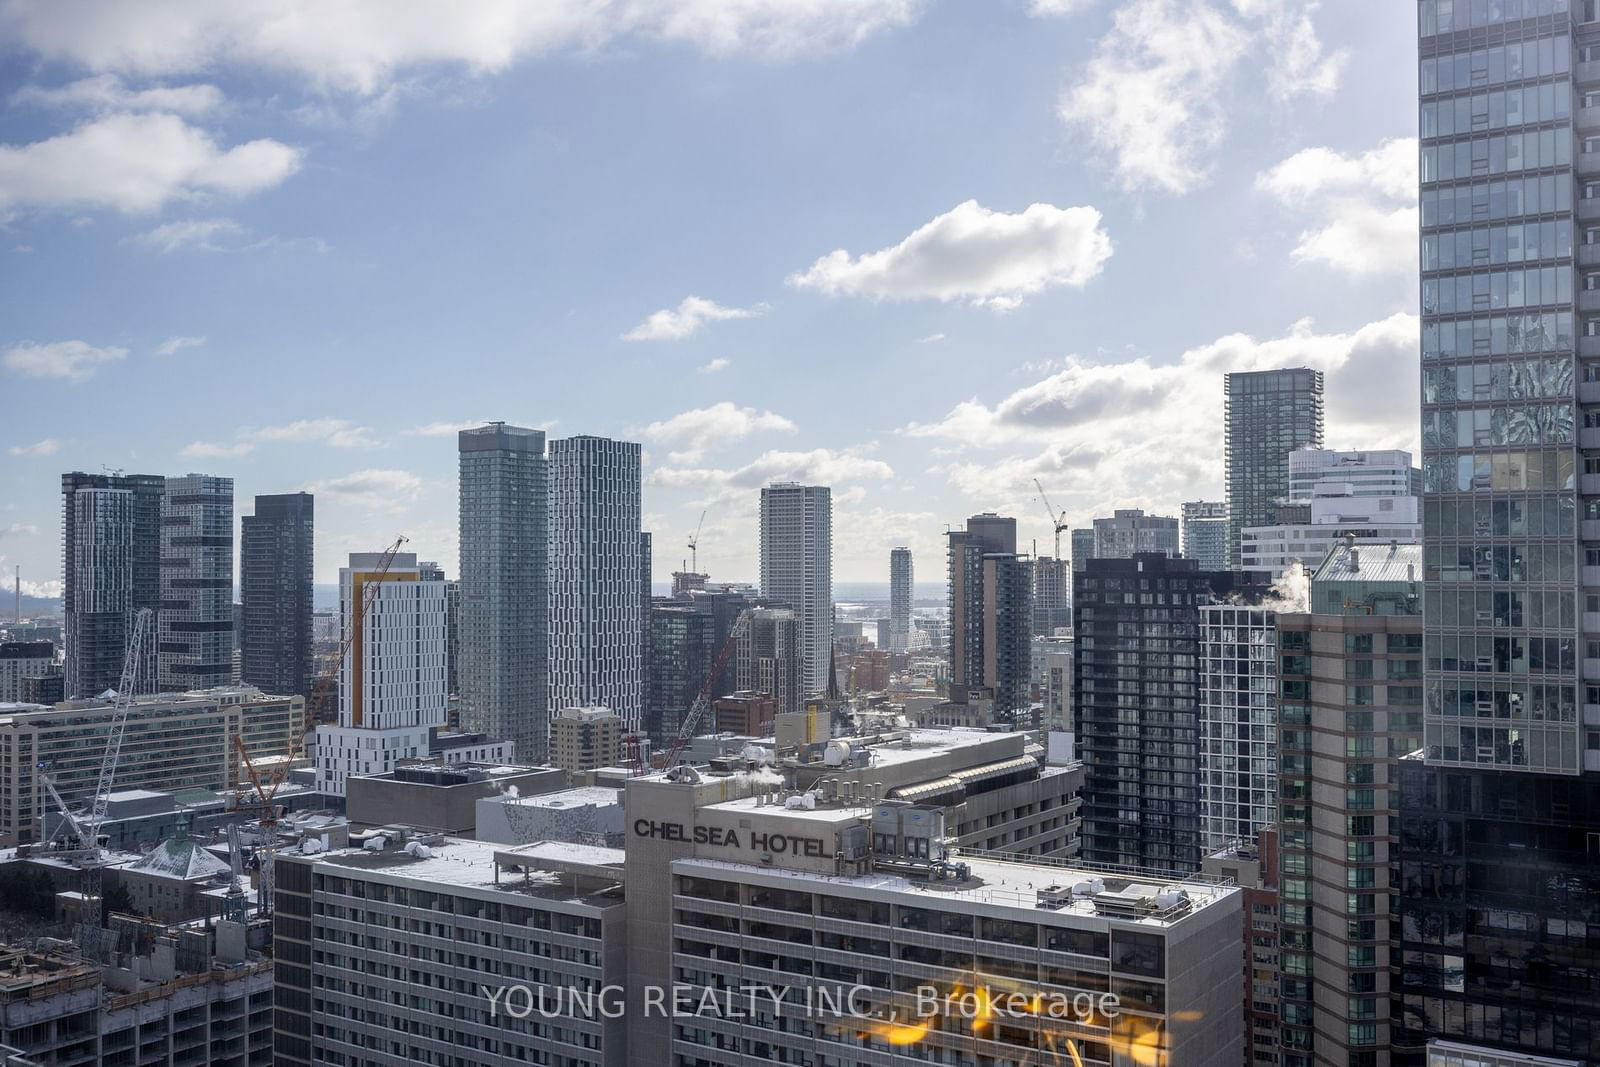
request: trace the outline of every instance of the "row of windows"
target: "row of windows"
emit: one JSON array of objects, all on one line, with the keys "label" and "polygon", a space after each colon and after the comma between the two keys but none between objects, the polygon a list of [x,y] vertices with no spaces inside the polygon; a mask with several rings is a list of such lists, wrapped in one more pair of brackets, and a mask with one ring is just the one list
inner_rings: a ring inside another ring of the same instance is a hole
[{"label": "row of windows", "polygon": [[[1574,228],[1569,218],[1542,222],[1470,228],[1423,236],[1421,265],[1424,272],[1484,267],[1554,259],[1570,259],[1573,253]],[[1549,183],[1552,196],[1559,196],[1561,184],[1571,185],[1566,174],[1538,178],[1512,179],[1507,182],[1484,182],[1440,190],[1439,213],[1453,217],[1437,219],[1442,226],[1476,219],[1481,208],[1484,218],[1504,218],[1506,211],[1493,215],[1494,192],[1479,192],[1500,185],[1513,187],[1501,197],[1502,204],[1509,198],[1511,215],[1539,213],[1536,205],[1523,211],[1527,188],[1538,189]],[[1556,201],[1561,206],[1544,210],[1570,211],[1570,201]],[[1545,203],[1542,192],[1534,203]]]},{"label": "row of windows", "polygon": [[1428,183],[1465,179],[1525,170],[1571,166],[1573,142],[1571,125],[1563,124],[1555,127],[1426,146],[1421,151],[1421,182]]},{"label": "row of windows", "polygon": [[1568,451],[1534,449],[1459,455],[1425,456],[1423,467],[1424,493],[1485,490],[1573,490],[1575,483],[1575,456]]},{"label": "row of windows", "polygon": [[1463,545],[1458,546],[1429,544],[1425,548],[1425,578],[1429,581],[1458,582],[1570,582],[1574,580],[1574,552],[1572,546],[1559,544]]},{"label": "row of windows", "polygon": [[1425,449],[1545,443],[1571,443],[1574,439],[1574,418],[1571,404],[1529,404],[1500,407],[1423,412],[1423,443]]},{"label": "row of windows", "polygon": [[1574,345],[1575,315],[1571,312],[1547,312],[1540,312],[1458,319],[1454,321],[1428,322],[1423,327],[1422,355],[1425,360],[1449,359],[1565,351],[1570,352]]},{"label": "row of windows", "polygon": [[1553,83],[1462,95],[1452,99],[1424,102],[1420,110],[1422,136],[1426,139],[1482,132],[1570,118],[1572,102],[1570,83],[1564,79]]},{"label": "row of windows", "polygon": [[1423,278],[1421,285],[1421,308],[1425,315],[1446,315],[1549,305],[1571,305],[1573,298],[1573,273],[1568,269],[1545,267],[1502,271],[1467,273],[1437,278]]},{"label": "row of windows", "polygon": [[[1570,36],[1561,35],[1539,39],[1532,39],[1421,59],[1419,66],[1420,91],[1425,95],[1528,78],[1567,73],[1570,67]],[[1498,8],[1513,4],[1518,0],[1491,0]],[[1428,17],[1425,7],[1422,26],[1427,27]],[[1562,10],[1566,7],[1565,0],[1561,0]]]}]

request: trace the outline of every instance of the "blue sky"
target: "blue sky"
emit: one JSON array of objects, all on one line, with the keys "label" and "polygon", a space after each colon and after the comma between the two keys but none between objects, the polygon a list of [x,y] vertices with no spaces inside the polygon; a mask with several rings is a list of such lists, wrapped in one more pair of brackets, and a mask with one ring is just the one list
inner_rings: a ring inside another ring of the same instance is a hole
[{"label": "blue sky", "polygon": [[42,593],[59,577],[59,472],[72,469],[231,474],[244,515],[254,494],[309,489],[318,494],[318,581],[332,581],[346,552],[380,548],[398,534],[455,569],[455,427],[488,418],[642,440],[646,454],[645,511],[663,581],[704,508],[701,564],[719,579],[754,578],[757,487],[780,476],[834,486],[836,579],[886,580],[889,547],[912,544],[923,580],[940,574],[944,528],[981,509],[1013,513],[1045,552],[1051,535],[1034,477],[1075,524],[1120,505],[1164,510],[1221,493],[1220,374],[1304,362],[1328,370],[1330,444],[1415,447],[1414,11],[1395,0],[643,0],[379,4],[227,3],[0,2],[0,565]]}]

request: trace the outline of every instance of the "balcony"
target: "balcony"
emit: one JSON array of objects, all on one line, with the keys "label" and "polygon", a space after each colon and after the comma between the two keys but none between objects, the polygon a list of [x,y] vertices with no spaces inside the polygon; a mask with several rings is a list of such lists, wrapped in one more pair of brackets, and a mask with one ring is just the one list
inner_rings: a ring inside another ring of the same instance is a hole
[{"label": "balcony", "polygon": [[1578,347],[1580,356],[1591,357],[1600,356],[1600,335],[1594,336],[1579,335],[1578,340]]},{"label": "balcony", "polygon": [[1583,585],[1587,587],[1600,588],[1600,566],[1594,566],[1586,565],[1581,568],[1581,581]]},{"label": "balcony", "polygon": [[1577,213],[1579,219],[1585,221],[1594,221],[1600,218],[1600,198],[1579,199]]},{"label": "balcony", "polygon": [[1600,612],[1592,612],[1586,611],[1582,613],[1582,625],[1583,631],[1587,634],[1600,634]]},{"label": "balcony", "polygon": [[1576,295],[1576,304],[1579,311],[1589,313],[1600,312],[1600,290],[1580,289]]},{"label": "balcony", "polygon": [[1577,248],[1577,261],[1580,266],[1592,267],[1600,266],[1600,244],[1579,244]]},{"label": "balcony", "polygon": [[1586,496],[1595,496],[1600,495],[1600,474],[1584,474],[1580,476],[1579,492]]},{"label": "balcony", "polygon": [[1580,533],[1581,538],[1586,541],[1600,541],[1600,520],[1591,520],[1587,519],[1582,522]]},{"label": "balcony", "polygon": [[1587,449],[1600,448],[1600,427],[1582,427],[1579,431],[1579,446]]},{"label": "balcony", "polygon": [[1579,84],[1583,84],[1595,82],[1600,82],[1600,60],[1577,63],[1573,71],[1574,81]]},{"label": "balcony", "polygon": [[1577,108],[1575,118],[1577,129],[1600,129],[1600,105]]},{"label": "balcony", "polygon": [[[1579,382],[1578,387],[1578,395],[1580,403],[1590,404],[1595,403],[1600,403],[1600,382]],[[1600,337],[1593,338],[1583,337],[1581,342],[1600,341]],[[1586,345],[1580,345],[1580,354],[1596,354],[1600,356],[1600,352],[1594,353],[1583,353],[1582,349]]]},{"label": "balcony", "polygon": [[1582,661],[1582,677],[1587,681],[1593,681],[1600,680],[1600,658],[1584,658]]},{"label": "balcony", "polygon": [[1575,163],[1577,173],[1581,175],[1592,175],[1600,173],[1600,151],[1594,152],[1577,152]]}]

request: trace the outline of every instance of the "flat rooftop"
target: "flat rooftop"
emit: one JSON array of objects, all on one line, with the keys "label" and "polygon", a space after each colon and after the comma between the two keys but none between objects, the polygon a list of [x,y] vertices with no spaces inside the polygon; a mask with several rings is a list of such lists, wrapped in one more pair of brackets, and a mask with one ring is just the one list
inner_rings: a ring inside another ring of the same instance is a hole
[{"label": "flat rooftop", "polygon": [[[930,908],[944,902],[958,901],[987,908],[1000,907],[1029,913],[1038,920],[1050,915],[1111,919],[1162,928],[1170,927],[1240,891],[1231,883],[1199,876],[1178,880],[1149,875],[1118,875],[1063,863],[1025,863],[955,856],[952,861],[968,863],[972,876],[964,881],[933,881],[882,872],[849,877],[753,865],[724,860],[689,858],[674,861],[674,868],[778,874],[787,880],[837,888],[867,889],[926,898]],[[1109,914],[1099,909],[1091,897],[1072,897],[1059,908],[1039,907],[1039,890],[1067,888],[1096,879],[1102,880],[1108,894],[1139,886],[1136,892],[1178,889],[1188,894],[1191,909],[1170,917]]]},{"label": "flat rooftop", "polygon": [[895,766],[965,749],[1000,744],[1002,740],[1024,736],[1018,733],[996,733],[979,729],[941,728],[908,728],[894,732],[906,736],[902,739],[886,740],[840,737],[833,740],[862,743],[872,752],[875,767]]},{"label": "flat rooftop", "polygon": [[520,796],[501,795],[504,802],[522,807],[555,809],[579,807],[587,805],[608,806],[620,803],[618,789],[613,787],[593,786],[581,786],[552,792]]},{"label": "flat rooftop", "polygon": [[704,805],[700,810],[717,811],[732,811],[793,818],[807,821],[845,823],[861,821],[870,817],[872,810],[872,803],[858,802],[853,805],[848,802],[818,803],[814,808],[788,808],[781,799],[775,801],[752,796]]},{"label": "flat rooftop", "polygon": [[[427,885],[485,889],[549,900],[564,900],[601,906],[620,903],[621,897],[609,887],[597,889],[592,881],[579,888],[555,870],[539,870],[541,844],[548,849],[548,843],[509,847],[499,844],[446,837],[441,843],[426,846],[426,856],[413,856],[397,846],[381,853],[355,847],[316,855],[318,865],[382,873]],[[560,845],[561,853],[579,863],[608,867],[619,850],[596,849],[592,846]],[[503,864],[520,855],[527,855],[527,872],[501,871],[497,884],[497,856]]]}]

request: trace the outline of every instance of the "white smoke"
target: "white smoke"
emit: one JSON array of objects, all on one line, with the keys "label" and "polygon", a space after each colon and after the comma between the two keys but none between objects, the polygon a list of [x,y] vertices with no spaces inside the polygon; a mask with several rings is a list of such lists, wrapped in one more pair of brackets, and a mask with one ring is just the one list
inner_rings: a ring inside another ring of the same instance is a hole
[{"label": "white smoke", "polygon": [[773,762],[773,750],[757,745],[751,744],[744,747],[740,755],[742,759],[761,765],[767,765]]},{"label": "white smoke", "polygon": [[734,777],[735,781],[749,786],[753,789],[760,787],[781,787],[786,783],[782,774],[768,767],[761,767],[754,770],[738,772]]},{"label": "white smoke", "polygon": [[517,799],[520,795],[518,787],[514,784],[509,784],[501,792],[502,796],[512,799]]},{"label": "white smoke", "polygon": [[1263,601],[1262,606],[1281,613],[1308,613],[1311,609],[1310,576],[1301,560],[1294,560],[1270,588]]}]

